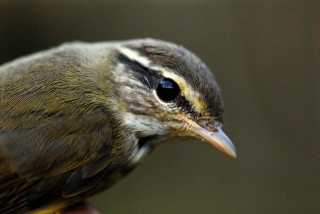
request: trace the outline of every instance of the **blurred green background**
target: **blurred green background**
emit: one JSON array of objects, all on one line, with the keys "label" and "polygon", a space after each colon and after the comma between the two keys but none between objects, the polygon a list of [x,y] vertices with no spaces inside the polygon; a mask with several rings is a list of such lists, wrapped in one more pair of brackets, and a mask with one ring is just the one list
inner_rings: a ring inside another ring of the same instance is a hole
[{"label": "blurred green background", "polygon": [[164,145],[147,158],[143,164],[128,177],[109,190],[93,198],[92,203],[104,213],[135,213],[139,214],[188,213],[248,214],[291,213],[320,213],[320,144],[318,139],[320,131],[320,83],[320,1],[286,0],[167,0],[110,0],[26,1],[8,1],[0,0],[0,64],[20,56],[57,45],[63,42],[78,40],[90,41],[113,40],[146,37],[153,37],[176,42],[184,45],[198,54],[212,69],[217,77],[222,88],[226,107],[225,119],[227,132],[237,146],[239,155],[238,160],[232,160],[217,152],[207,145],[186,140],[169,143]]}]

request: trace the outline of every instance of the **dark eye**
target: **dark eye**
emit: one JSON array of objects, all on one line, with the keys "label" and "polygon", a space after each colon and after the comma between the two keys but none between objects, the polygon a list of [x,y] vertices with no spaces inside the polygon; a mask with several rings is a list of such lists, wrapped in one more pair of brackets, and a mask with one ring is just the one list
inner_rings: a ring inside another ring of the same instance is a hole
[{"label": "dark eye", "polygon": [[161,100],[165,102],[169,102],[175,100],[178,96],[180,93],[180,89],[177,83],[170,79],[166,78],[163,78],[159,83],[156,90],[158,96]]}]

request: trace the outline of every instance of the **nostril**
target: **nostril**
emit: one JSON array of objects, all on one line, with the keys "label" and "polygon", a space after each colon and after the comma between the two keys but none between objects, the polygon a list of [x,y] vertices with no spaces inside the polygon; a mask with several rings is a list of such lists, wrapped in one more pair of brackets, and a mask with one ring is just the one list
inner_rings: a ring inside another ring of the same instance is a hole
[{"label": "nostril", "polygon": [[222,128],[222,124],[219,122],[213,122],[203,121],[199,123],[200,126],[208,130],[213,132],[217,132],[219,128]]}]

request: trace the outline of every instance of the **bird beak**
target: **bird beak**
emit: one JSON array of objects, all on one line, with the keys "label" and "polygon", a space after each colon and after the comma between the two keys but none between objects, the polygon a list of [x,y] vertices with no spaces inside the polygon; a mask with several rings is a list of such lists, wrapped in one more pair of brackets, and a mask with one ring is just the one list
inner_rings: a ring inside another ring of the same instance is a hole
[{"label": "bird beak", "polygon": [[237,157],[236,153],[236,149],[234,145],[227,135],[224,132],[221,127],[209,128],[204,128],[199,125],[195,122],[191,120],[187,120],[187,128],[191,134],[195,137],[200,139],[208,143],[213,146],[220,151],[232,157],[232,158],[236,158]]}]

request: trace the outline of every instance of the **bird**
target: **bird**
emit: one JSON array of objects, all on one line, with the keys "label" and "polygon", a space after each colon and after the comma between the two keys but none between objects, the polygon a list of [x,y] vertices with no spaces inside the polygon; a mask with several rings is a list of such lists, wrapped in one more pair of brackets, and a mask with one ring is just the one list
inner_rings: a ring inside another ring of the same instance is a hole
[{"label": "bird", "polygon": [[232,157],[236,157],[236,147],[223,131],[223,119],[224,105],[220,88],[214,75],[206,64],[190,50],[171,42],[149,38],[101,42],[71,42],[8,62],[0,66],[0,214],[20,214],[24,213],[39,214],[62,213],[66,209],[84,201],[95,194],[107,189],[130,173],[146,155],[163,143],[170,142],[171,138],[188,137],[205,142]]}]

